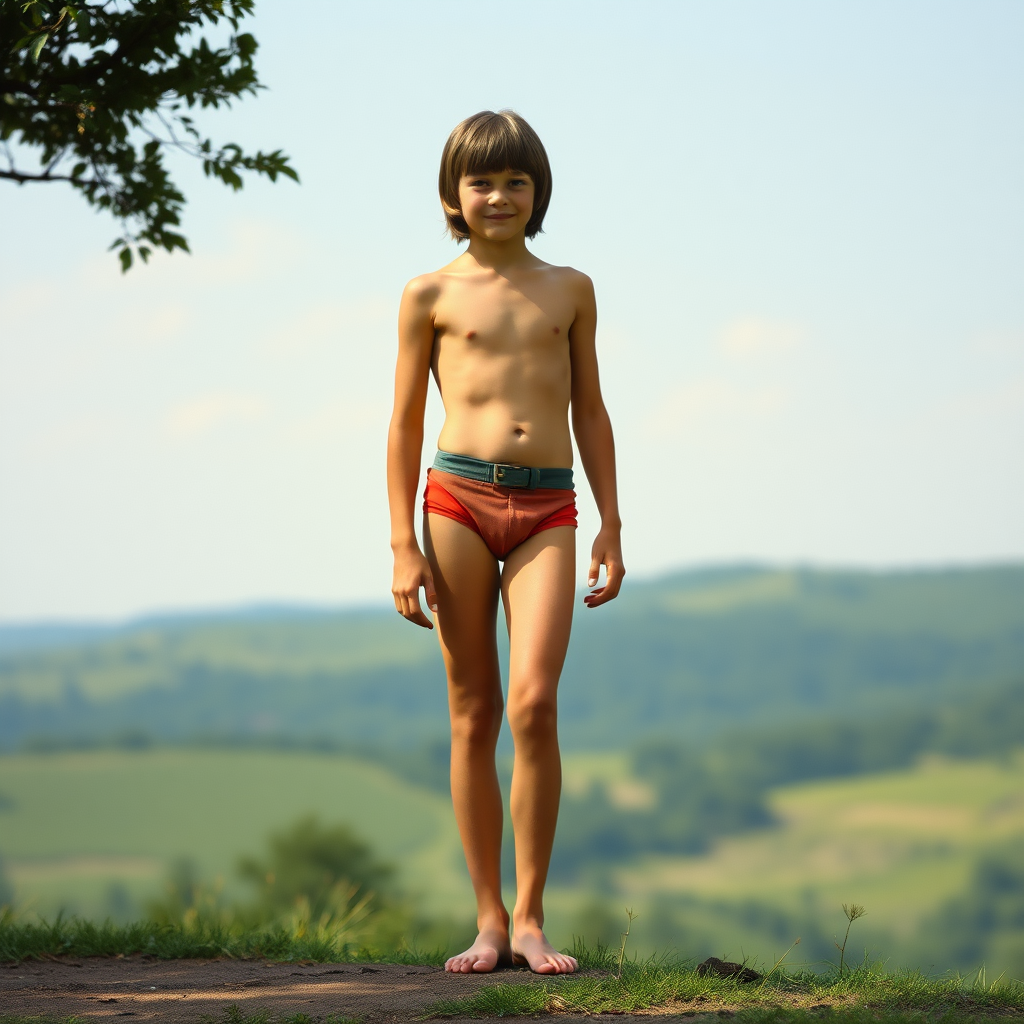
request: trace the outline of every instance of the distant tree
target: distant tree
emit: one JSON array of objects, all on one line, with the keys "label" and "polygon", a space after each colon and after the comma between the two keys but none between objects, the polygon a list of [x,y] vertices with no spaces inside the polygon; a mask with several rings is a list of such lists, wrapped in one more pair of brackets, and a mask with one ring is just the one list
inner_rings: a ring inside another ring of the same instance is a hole
[{"label": "distant tree", "polygon": [[317,917],[326,909],[332,892],[339,885],[351,886],[361,896],[373,895],[378,904],[383,889],[393,877],[393,867],[377,860],[371,847],[344,824],[322,825],[314,815],[299,818],[289,829],[270,835],[268,843],[270,856],[265,860],[249,857],[241,859],[238,867],[240,876],[256,887],[260,902],[271,915],[288,910],[300,899],[308,901],[312,917]]},{"label": "distant tree", "polygon": [[[3,63],[0,85],[0,145],[8,162],[0,177],[18,183],[67,182],[96,207],[107,210],[121,222],[123,232],[110,247],[117,250],[123,270],[131,268],[134,252],[146,262],[153,248],[189,250],[185,237],[177,230],[185,198],[164,168],[163,149],[173,147],[202,160],[204,172],[237,190],[243,186],[242,171],[299,179],[282,151],[246,153],[234,142],[217,146],[198,130],[187,112],[197,108],[220,107],[262,88],[253,65],[258,44],[251,34],[238,32],[239,20],[252,12],[255,0],[121,0],[63,3],[58,0],[0,0],[0,47]],[[224,22],[231,28],[225,45],[213,45],[197,31]],[[16,149],[33,151],[39,162],[33,169],[18,168]]]},{"label": "distant tree", "polygon": [[6,876],[4,862],[0,857],[0,909],[13,906],[14,900],[14,888]]}]

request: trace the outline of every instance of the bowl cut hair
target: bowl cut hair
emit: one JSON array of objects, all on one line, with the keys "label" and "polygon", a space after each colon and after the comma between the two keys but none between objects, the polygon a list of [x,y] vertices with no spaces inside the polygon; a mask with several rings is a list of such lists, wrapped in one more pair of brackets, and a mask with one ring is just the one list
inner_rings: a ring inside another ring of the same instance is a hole
[{"label": "bowl cut hair", "polygon": [[439,175],[439,192],[449,232],[455,241],[464,241],[470,237],[468,226],[462,215],[459,197],[459,182],[464,174],[516,171],[527,172],[533,181],[535,190],[533,210],[525,230],[526,236],[531,239],[541,232],[551,193],[551,172],[546,152],[538,136],[526,120],[514,111],[506,109],[498,112],[482,111],[463,120],[451,133],[443,150]]}]

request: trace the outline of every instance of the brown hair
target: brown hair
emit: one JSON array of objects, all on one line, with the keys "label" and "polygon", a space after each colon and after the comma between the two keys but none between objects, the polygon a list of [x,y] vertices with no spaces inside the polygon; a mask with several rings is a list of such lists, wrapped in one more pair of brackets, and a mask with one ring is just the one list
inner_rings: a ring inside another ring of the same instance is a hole
[{"label": "brown hair", "polygon": [[541,231],[551,194],[551,172],[546,152],[536,132],[520,115],[506,108],[498,112],[482,111],[462,121],[451,133],[443,150],[439,175],[439,192],[449,231],[456,241],[469,239],[469,229],[462,215],[459,200],[459,181],[464,174],[512,170],[527,172],[533,181],[535,190],[533,211],[525,230],[526,236],[532,238]]}]

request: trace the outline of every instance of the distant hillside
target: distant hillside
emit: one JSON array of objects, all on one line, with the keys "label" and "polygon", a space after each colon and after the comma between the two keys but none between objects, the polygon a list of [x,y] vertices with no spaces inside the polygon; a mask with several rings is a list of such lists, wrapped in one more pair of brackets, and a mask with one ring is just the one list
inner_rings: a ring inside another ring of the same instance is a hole
[{"label": "distant hillside", "polygon": [[[627,586],[616,604],[594,611],[579,608],[561,690],[561,732],[567,749],[623,748],[651,735],[704,740],[743,727],[842,716],[859,718],[962,700],[979,687],[1005,683],[1024,674],[1024,565],[964,569],[873,573],[739,567],[683,573]],[[283,611],[141,623],[77,640],[64,628],[49,648],[40,628],[30,635],[35,649],[25,650],[0,632],[0,746],[15,748],[31,737],[106,737],[134,729],[162,738],[271,735],[321,737],[386,747],[422,742],[444,734],[447,726],[443,671],[434,636],[406,624],[390,611],[336,613]]]}]

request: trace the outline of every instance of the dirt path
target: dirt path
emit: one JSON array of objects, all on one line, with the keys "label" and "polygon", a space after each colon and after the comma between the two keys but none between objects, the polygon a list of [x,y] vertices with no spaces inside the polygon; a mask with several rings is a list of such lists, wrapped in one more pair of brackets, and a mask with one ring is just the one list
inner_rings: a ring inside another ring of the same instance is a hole
[{"label": "dirt path", "polygon": [[[68,1017],[72,1015],[87,1020],[131,1017],[140,1021],[197,1022],[206,1014],[220,1021],[226,1008],[235,1004],[246,1016],[266,1009],[275,1017],[305,1012],[314,1022],[331,1014],[361,1018],[369,1024],[391,1024],[415,1020],[434,1001],[468,995],[495,983],[529,983],[537,978],[525,970],[505,970],[492,975],[453,976],[436,967],[383,964],[286,964],[257,961],[148,960],[140,958],[71,958],[49,961],[28,961],[0,965],[0,1015]],[[559,1016],[560,1024],[572,1018]]]}]

